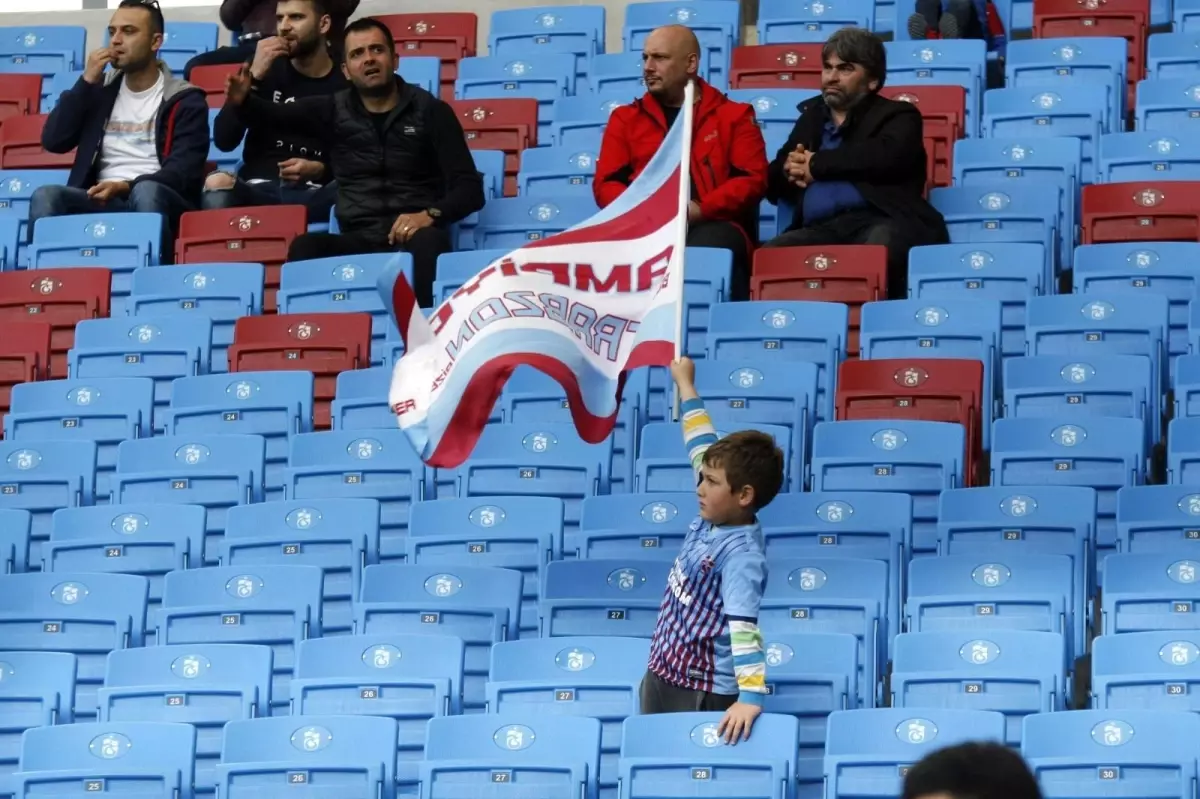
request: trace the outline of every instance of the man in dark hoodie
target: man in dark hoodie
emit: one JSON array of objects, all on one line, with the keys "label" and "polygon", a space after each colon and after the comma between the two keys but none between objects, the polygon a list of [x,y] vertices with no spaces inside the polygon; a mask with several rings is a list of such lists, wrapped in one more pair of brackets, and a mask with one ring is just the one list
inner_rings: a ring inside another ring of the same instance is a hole
[{"label": "man in dark hoodie", "polygon": [[176,79],[156,55],[163,41],[164,19],[157,3],[150,0],[122,0],[109,23],[110,46],[90,52],[83,75],[70,90],[64,92],[44,125],[41,144],[48,152],[63,153],[78,148],[67,186],[45,186],[35,191],[31,199],[30,229],[39,218],[105,211],[151,212],[161,214],[164,221],[163,256],[169,256],[175,227],[182,212],[196,208],[203,183],[209,146],[208,110],[203,90]]}]

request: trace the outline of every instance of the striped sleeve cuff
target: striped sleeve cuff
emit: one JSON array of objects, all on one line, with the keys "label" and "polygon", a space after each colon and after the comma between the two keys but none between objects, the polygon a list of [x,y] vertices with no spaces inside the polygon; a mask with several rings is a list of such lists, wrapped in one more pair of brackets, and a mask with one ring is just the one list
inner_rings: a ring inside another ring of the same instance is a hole
[{"label": "striped sleeve cuff", "polygon": [[701,398],[695,398],[681,402],[680,415],[685,444],[693,470],[698,473],[703,461],[704,454],[709,447],[718,440],[714,426]]},{"label": "striped sleeve cuff", "polygon": [[762,634],[755,620],[745,619],[729,619],[734,673],[739,691],[739,702],[745,702],[749,704],[762,705],[767,689],[765,678],[765,659]]}]

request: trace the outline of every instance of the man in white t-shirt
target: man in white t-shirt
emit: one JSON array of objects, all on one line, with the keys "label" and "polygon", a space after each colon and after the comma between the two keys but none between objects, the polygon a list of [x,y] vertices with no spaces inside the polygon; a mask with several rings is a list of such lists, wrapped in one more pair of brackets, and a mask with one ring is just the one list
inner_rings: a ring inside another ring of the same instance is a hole
[{"label": "man in white t-shirt", "polygon": [[163,40],[163,15],[155,0],[122,0],[109,23],[109,46],[90,52],[84,73],[71,89],[63,93],[47,120],[41,137],[44,149],[61,154],[78,148],[67,186],[46,186],[36,190],[31,199],[30,227],[36,235],[36,221],[44,217],[108,211],[156,212],[163,217],[162,257],[167,262],[171,259],[173,234],[182,213],[196,208],[204,181],[209,144],[208,111],[204,91],[174,77],[156,56]]}]

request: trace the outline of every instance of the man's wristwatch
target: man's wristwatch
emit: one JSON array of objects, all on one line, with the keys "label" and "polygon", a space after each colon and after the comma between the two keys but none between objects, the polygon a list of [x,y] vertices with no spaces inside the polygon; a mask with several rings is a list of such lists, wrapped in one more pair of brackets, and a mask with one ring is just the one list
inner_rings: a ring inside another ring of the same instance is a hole
[{"label": "man's wristwatch", "polygon": [[442,215],[441,209],[432,207],[424,210],[435,222],[439,221]]}]

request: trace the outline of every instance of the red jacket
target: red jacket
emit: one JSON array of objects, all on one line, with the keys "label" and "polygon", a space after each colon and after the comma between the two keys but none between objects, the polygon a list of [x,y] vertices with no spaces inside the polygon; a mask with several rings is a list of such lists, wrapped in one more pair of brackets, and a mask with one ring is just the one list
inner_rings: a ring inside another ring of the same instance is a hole
[{"label": "red jacket", "polygon": [[[752,106],[731,100],[697,77],[696,84],[701,97],[694,114],[690,172],[694,197],[698,199],[704,219],[736,222],[750,241],[756,240],[759,205],[767,190],[768,163],[763,136],[757,125]],[[595,199],[602,209],[616,200],[649,163],[668,133],[666,119],[659,102],[647,94],[643,98],[614,110],[609,119],[603,138],[593,185]]]}]

